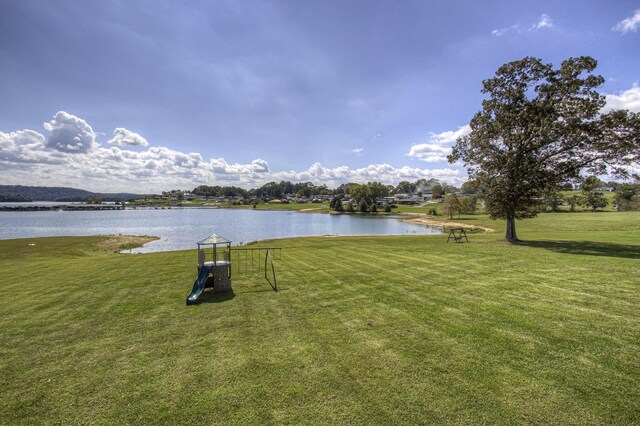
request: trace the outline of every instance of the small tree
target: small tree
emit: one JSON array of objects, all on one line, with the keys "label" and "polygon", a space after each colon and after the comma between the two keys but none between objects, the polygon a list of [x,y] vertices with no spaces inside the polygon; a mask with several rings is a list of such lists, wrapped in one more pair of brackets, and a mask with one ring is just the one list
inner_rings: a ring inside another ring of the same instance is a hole
[{"label": "small tree", "polygon": [[547,188],[543,191],[543,200],[545,208],[550,208],[552,212],[558,212],[560,207],[565,201],[563,196],[560,192],[558,188],[554,186]]},{"label": "small tree", "polygon": [[477,197],[474,195],[469,195],[469,196],[461,198],[460,201],[461,207],[460,209],[462,213],[471,215],[475,214],[477,207]]},{"label": "small tree", "polygon": [[392,210],[390,205],[386,202],[384,204],[384,210],[386,213],[390,213]]},{"label": "small tree", "polygon": [[457,212],[460,217],[461,204],[456,194],[452,193],[447,195],[443,204],[443,208],[446,215],[449,215],[449,219],[453,219],[454,214]]},{"label": "small tree", "polygon": [[578,206],[583,205],[583,198],[578,195],[575,194],[568,196],[565,198],[565,202],[569,205],[571,213],[575,211],[575,207]]},{"label": "small tree", "polygon": [[605,197],[600,191],[596,191],[596,187],[601,186],[602,182],[597,177],[593,176],[588,176],[585,180],[581,186],[582,188],[582,195],[583,201],[585,206],[590,207],[594,212],[599,208],[603,208],[607,206],[608,202]]},{"label": "small tree", "polygon": [[589,191],[584,194],[584,204],[592,209],[592,211],[596,211],[599,208],[604,208],[609,204],[607,200],[602,193],[595,191]]}]

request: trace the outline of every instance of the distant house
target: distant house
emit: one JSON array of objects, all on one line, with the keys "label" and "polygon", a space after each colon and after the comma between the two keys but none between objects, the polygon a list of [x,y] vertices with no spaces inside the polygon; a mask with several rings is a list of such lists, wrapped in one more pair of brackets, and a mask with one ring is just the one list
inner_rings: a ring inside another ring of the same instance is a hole
[{"label": "distant house", "polygon": [[612,187],[598,187],[600,188],[595,188],[595,191],[598,192],[613,192],[614,190],[614,188]]},{"label": "distant house", "polygon": [[[415,195],[411,196],[407,194],[397,194],[393,197],[385,197],[385,202],[403,205],[410,205],[422,203],[426,200],[431,199],[423,196],[417,196]],[[391,202],[388,198],[392,198]]]}]

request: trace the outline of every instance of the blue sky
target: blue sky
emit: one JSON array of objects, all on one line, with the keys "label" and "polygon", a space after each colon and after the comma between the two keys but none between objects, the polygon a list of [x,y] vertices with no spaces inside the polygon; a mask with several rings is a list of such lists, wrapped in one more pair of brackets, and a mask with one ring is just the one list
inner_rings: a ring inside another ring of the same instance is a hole
[{"label": "blue sky", "polygon": [[608,96],[609,106],[640,111],[640,1],[343,1],[107,1],[7,0],[0,2],[0,180],[5,184],[72,186],[93,190],[145,192],[178,188],[189,189],[202,184],[256,187],[273,180],[309,181],[334,187],[341,183],[378,180],[388,184],[433,177],[458,185],[466,178],[465,170],[444,160],[453,143],[482,104],[481,83],[506,62],[533,55],[556,65],[570,56],[591,55],[599,61],[597,72],[607,79],[601,90]]}]

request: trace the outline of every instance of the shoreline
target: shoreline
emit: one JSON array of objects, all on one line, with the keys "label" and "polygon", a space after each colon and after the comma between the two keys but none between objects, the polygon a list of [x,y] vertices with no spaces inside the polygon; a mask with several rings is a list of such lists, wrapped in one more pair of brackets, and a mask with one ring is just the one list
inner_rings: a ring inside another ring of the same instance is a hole
[{"label": "shoreline", "polygon": [[400,213],[400,215],[409,216],[409,218],[399,220],[420,225],[442,228],[462,228],[470,230],[474,230],[478,229],[483,231],[486,233],[491,233],[495,232],[495,229],[465,223],[450,221],[451,220],[443,221],[436,220],[429,216],[418,213]]}]

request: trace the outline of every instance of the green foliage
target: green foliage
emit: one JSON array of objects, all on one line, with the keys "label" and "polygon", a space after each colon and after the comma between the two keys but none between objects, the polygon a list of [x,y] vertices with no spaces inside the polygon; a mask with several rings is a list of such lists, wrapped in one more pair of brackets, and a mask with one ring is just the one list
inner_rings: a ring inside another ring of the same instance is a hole
[{"label": "green foliage", "polygon": [[507,219],[506,241],[518,242],[514,220],[536,217],[537,206],[545,188],[555,187],[569,179],[577,179],[582,171],[603,174],[611,164],[611,171],[621,174],[627,173],[620,165],[637,162],[640,154],[636,144],[640,136],[640,115],[626,111],[602,112],[606,98],[595,90],[605,79],[592,73],[596,67],[596,61],[589,57],[570,58],[564,61],[558,70],[536,58],[529,57],[500,66],[494,77],[483,82],[483,92],[490,97],[483,102],[483,108],[471,119],[471,133],[458,139],[449,158],[450,162],[463,161],[471,178],[482,187],[486,210],[492,218]]},{"label": "green foliage", "polygon": [[339,212],[343,212],[344,210],[342,200],[340,197],[335,197],[334,199],[335,201],[333,206],[332,207],[335,211]]},{"label": "green foliage", "polygon": [[576,206],[579,206],[584,205],[584,200],[580,195],[574,194],[565,197],[565,202],[569,205],[571,213],[575,211]]},{"label": "green foliage", "polygon": [[229,197],[244,196],[248,196],[248,191],[242,188],[231,186],[213,186],[201,185],[192,190],[192,194],[200,196],[219,197],[227,196]]},{"label": "green foliage", "polygon": [[384,210],[386,213],[390,213],[392,210],[390,205],[386,202],[384,204]]},{"label": "green foliage", "polygon": [[584,191],[582,197],[584,205],[591,208],[595,212],[597,209],[606,207],[608,205],[608,201],[602,193],[592,190],[588,191]]},{"label": "green foliage", "polygon": [[102,204],[102,199],[101,197],[97,197],[91,196],[86,199],[86,203],[89,204]]},{"label": "green foliage", "polygon": [[459,199],[455,193],[446,195],[443,205],[444,214],[449,216],[450,219],[453,219],[454,214],[457,213],[460,215],[462,211],[462,205]]},{"label": "green foliage", "polygon": [[477,207],[477,197],[474,195],[468,195],[470,196],[463,197],[459,199],[460,203],[460,212],[464,214],[468,214],[472,215],[476,213]]},{"label": "green foliage", "polygon": [[0,202],[30,202],[34,200],[29,196],[19,194],[7,193],[0,193]]},{"label": "green foliage", "polygon": [[478,183],[474,181],[466,181],[461,187],[461,192],[464,194],[476,194],[479,190]]},{"label": "green foliage", "polygon": [[368,205],[365,198],[361,198],[358,204],[359,210],[360,213],[364,213],[368,212]]},{"label": "green foliage", "polygon": [[582,196],[583,204],[588,207],[595,211],[599,208],[603,208],[608,205],[608,201],[602,193],[595,189],[602,186],[603,182],[594,176],[588,176],[584,181],[581,186],[582,190]]},{"label": "green foliage", "polygon": [[615,202],[619,211],[623,211],[640,210],[640,184],[621,184],[616,189]]},{"label": "green foliage", "polygon": [[444,194],[444,190],[442,185],[438,183],[434,185],[433,185],[431,189],[431,190],[433,194],[433,198],[439,198],[443,196]]},{"label": "green foliage", "polygon": [[416,190],[417,186],[416,183],[412,183],[407,181],[400,181],[394,190],[396,194],[413,194]]},{"label": "green foliage", "polygon": [[550,208],[552,212],[557,212],[560,210],[560,206],[565,202],[565,200],[558,187],[553,186],[551,187],[545,188],[542,192],[543,201],[545,208]]}]

